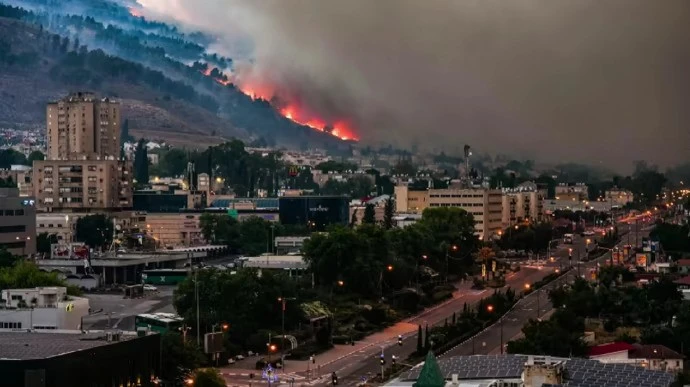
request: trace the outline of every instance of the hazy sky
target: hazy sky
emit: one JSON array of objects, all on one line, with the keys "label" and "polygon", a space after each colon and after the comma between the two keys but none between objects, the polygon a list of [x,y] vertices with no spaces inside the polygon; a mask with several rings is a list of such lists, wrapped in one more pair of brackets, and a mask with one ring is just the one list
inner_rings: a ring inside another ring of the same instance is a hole
[{"label": "hazy sky", "polygon": [[618,170],[631,168],[631,159],[645,159],[662,166],[690,159],[690,0],[221,0],[138,0],[144,7],[221,36],[220,46],[232,53],[245,36],[254,44],[252,76],[305,103],[328,117],[351,117],[363,142],[383,141],[405,145],[415,142],[422,148],[459,149],[466,143],[485,152],[515,154],[543,161],[575,161],[607,164]]}]

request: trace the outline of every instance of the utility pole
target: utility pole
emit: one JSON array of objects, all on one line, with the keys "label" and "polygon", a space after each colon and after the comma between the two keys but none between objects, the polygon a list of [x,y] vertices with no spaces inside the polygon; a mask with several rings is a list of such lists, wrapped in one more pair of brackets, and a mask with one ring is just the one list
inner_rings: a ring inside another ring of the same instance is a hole
[{"label": "utility pole", "polygon": [[195,276],[194,281],[195,285],[195,289],[196,309],[196,326],[197,342],[197,346],[200,346],[200,317],[199,302],[198,281],[198,270],[194,270]]}]

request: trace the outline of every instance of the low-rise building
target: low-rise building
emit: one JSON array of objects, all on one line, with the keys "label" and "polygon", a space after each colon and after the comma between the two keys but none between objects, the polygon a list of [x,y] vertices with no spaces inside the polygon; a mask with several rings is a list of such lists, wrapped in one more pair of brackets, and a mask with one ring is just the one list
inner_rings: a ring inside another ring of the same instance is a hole
[{"label": "low-rise building", "polygon": [[0,188],[0,248],[6,249],[13,254],[23,256],[36,254],[36,215],[35,202],[34,198],[20,197],[18,188]]},{"label": "low-rise building", "polygon": [[0,169],[0,179],[6,180],[11,179],[15,183],[16,183],[19,190],[19,196],[26,197],[33,196],[32,179],[32,169],[30,166],[22,165],[11,165],[9,169]]},{"label": "low-rise building", "polygon": [[684,356],[662,345],[648,344],[630,344],[623,342],[613,342],[591,347],[589,351],[589,358],[603,363],[626,364],[632,364],[652,370],[668,372],[677,372],[683,370]]},{"label": "low-rise building", "polygon": [[65,330],[34,332],[28,332],[24,331],[0,331],[0,372],[3,386],[64,386],[77,387],[134,385],[151,386],[160,375],[160,334],[150,333],[141,336],[134,332],[110,331],[93,331],[85,333],[79,330]]},{"label": "low-rise building", "polygon": [[81,322],[83,317],[89,314],[89,300],[81,297],[68,296],[65,287],[40,287],[31,289],[6,289],[1,291],[0,320],[0,329],[40,329],[44,330],[67,329],[81,329]]},{"label": "low-rise building", "polygon": [[45,212],[62,211],[112,210],[132,208],[132,165],[130,161],[111,158],[102,159],[97,157],[92,159],[85,158],[78,160],[43,160],[34,162],[33,187],[38,210]]},{"label": "low-rise building", "polygon": [[391,198],[389,195],[382,195],[374,198],[359,200],[353,200],[350,204],[349,216],[351,221],[354,220],[357,225],[361,224],[366,210],[366,205],[372,205],[374,209],[374,220],[379,223],[384,221],[385,215],[385,207],[387,200]]},{"label": "low-rise building", "polygon": [[605,200],[611,203],[611,205],[621,207],[625,206],[625,205],[634,201],[634,196],[632,192],[625,190],[616,188],[609,190],[605,191]]},{"label": "low-rise building", "polygon": [[412,190],[406,185],[396,185],[394,189],[395,203],[396,213],[400,213],[421,214],[428,206],[428,190]]},{"label": "low-rise building", "polygon": [[274,238],[274,243],[275,253],[279,255],[302,252],[301,251],[305,241],[310,238],[307,236],[279,236]]},{"label": "low-rise building", "polygon": [[584,200],[588,200],[589,196],[588,191],[588,186],[583,183],[569,184],[565,183],[561,183],[555,187],[555,200],[569,200],[571,201],[580,202]]}]

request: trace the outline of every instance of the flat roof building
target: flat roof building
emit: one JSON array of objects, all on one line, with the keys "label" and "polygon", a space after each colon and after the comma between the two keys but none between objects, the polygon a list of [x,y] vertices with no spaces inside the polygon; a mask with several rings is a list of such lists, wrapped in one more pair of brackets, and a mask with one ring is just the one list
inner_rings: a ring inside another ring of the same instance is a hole
[{"label": "flat roof building", "polygon": [[99,332],[83,333],[81,331],[29,332],[0,331],[0,371],[3,386],[61,387],[65,386],[76,387],[133,385],[152,386],[160,370],[160,335],[151,333],[139,337],[133,332]]},{"label": "flat roof building", "polygon": [[18,188],[0,188],[0,248],[6,249],[12,254],[24,256],[32,255],[36,253],[36,211],[35,202],[34,198],[20,197]]}]

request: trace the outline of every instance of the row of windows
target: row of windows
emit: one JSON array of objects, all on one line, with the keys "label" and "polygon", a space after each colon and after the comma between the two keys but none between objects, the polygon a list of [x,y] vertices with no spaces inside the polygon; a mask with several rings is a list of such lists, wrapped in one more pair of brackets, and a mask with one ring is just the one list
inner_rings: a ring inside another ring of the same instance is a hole
[{"label": "row of windows", "polygon": [[5,209],[7,210],[0,210],[0,216],[23,216],[26,214],[25,213],[24,209],[11,210]]},{"label": "row of windows", "polygon": [[485,196],[482,194],[431,194],[430,197],[435,198],[465,198],[482,198]]},{"label": "row of windows", "polygon": [[15,225],[13,226],[0,226],[0,234],[7,233],[17,233],[26,232],[26,225]]},{"label": "row of windows", "polygon": [[26,246],[26,242],[24,241],[17,241],[19,242],[0,243],[0,249],[4,248],[5,249],[14,249],[25,248]]},{"label": "row of windows", "polygon": [[21,329],[22,327],[22,323],[20,322],[0,322],[0,328],[5,329]]},{"label": "row of windows", "polygon": [[[47,224],[48,228],[53,228],[54,226],[54,224]],[[45,224],[39,224],[38,227],[43,228],[45,227]],[[63,226],[63,224],[58,224],[56,225],[58,228],[62,228]]]}]

